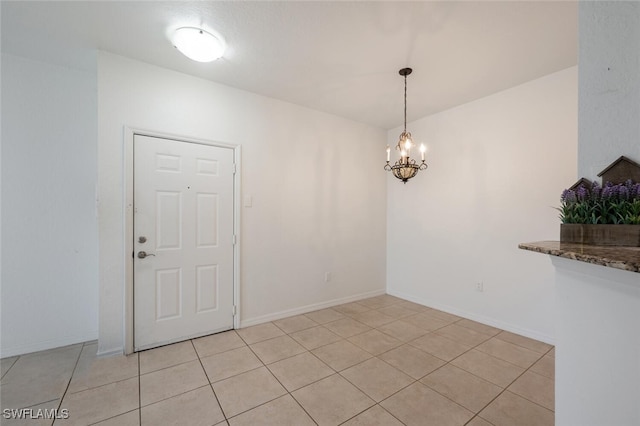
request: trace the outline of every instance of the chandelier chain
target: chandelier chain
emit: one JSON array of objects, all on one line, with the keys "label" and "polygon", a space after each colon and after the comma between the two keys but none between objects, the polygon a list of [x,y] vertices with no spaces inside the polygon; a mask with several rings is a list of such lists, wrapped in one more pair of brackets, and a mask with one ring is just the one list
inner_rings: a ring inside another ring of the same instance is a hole
[{"label": "chandelier chain", "polygon": [[404,78],[404,131],[406,134],[406,124],[407,118],[406,120],[407,114],[407,76],[405,73]]}]

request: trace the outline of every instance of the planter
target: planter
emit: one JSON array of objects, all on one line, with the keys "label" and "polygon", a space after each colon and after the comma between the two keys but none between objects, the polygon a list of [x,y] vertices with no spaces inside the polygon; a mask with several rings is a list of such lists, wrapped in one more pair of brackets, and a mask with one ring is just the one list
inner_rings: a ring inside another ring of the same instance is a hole
[{"label": "planter", "polygon": [[640,225],[613,225],[571,224],[561,224],[560,243],[569,243],[593,245],[604,246],[625,246],[640,247]]}]

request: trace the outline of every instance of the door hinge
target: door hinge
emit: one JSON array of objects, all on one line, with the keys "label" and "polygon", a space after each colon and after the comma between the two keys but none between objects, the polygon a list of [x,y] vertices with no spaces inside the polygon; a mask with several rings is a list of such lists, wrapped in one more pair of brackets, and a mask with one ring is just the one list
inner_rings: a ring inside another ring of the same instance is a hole
[{"label": "door hinge", "polygon": [[236,305],[233,305],[232,312],[233,316],[236,316],[237,314],[237,309]]},{"label": "door hinge", "polygon": [[235,233],[232,238],[232,244],[235,246],[237,242],[237,239]]},{"label": "door hinge", "polygon": [[236,163],[233,163],[233,174],[236,174],[237,170],[237,168]]}]

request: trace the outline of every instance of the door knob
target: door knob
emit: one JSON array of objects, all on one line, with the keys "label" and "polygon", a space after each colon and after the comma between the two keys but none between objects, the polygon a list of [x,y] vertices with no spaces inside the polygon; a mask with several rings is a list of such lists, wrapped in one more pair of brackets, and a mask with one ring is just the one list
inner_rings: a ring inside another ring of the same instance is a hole
[{"label": "door knob", "polygon": [[138,258],[143,259],[149,256],[155,256],[155,254],[147,253],[144,251],[139,251],[137,255]]}]

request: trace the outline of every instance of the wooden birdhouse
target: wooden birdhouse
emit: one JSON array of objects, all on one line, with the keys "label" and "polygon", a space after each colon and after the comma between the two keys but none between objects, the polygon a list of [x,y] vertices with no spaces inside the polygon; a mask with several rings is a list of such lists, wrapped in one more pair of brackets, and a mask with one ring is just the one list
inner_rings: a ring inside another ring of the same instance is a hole
[{"label": "wooden birdhouse", "polygon": [[592,182],[586,178],[582,177],[570,187],[567,189],[575,191],[582,185],[584,188],[589,190],[592,186]]},{"label": "wooden birdhouse", "polygon": [[635,182],[640,182],[640,164],[624,156],[621,156],[601,172],[597,175],[602,178],[602,181],[603,186],[606,182],[610,182],[614,184],[618,184],[623,183],[630,179]]}]

